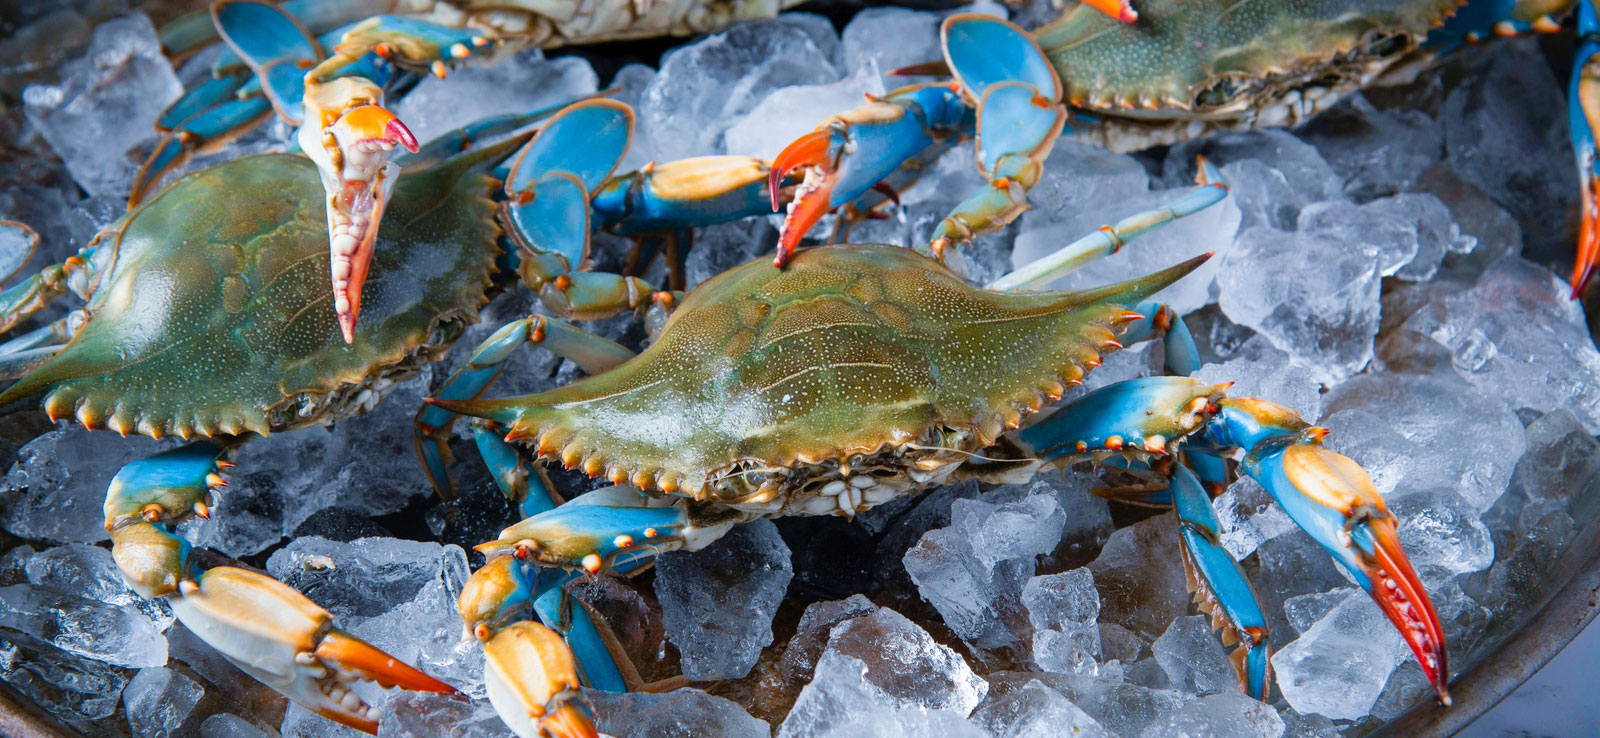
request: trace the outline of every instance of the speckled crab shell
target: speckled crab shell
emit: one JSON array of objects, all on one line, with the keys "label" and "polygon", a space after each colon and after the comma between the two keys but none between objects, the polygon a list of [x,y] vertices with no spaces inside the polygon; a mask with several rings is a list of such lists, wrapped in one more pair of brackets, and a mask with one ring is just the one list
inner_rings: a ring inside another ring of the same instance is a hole
[{"label": "speckled crab shell", "polygon": [[781,271],[765,257],[717,275],[690,294],[646,352],[609,371],[541,394],[475,402],[473,411],[509,424],[509,438],[535,442],[541,454],[557,456],[567,465],[641,486],[726,502],[707,486],[727,469],[774,470],[837,462],[911,444],[947,428],[980,449],[1098,365],[1103,354],[1121,347],[1116,332],[1137,314],[1125,307],[1179,278],[1199,262],[1190,263],[1132,282],[1088,291],[1007,293],[976,289],[934,261],[898,246],[845,245],[803,250]]},{"label": "speckled crab shell", "polygon": [[1415,51],[1429,30],[1439,25],[1457,9],[1455,0],[1140,0],[1138,23],[1122,24],[1082,4],[1033,34],[1061,77],[1067,102],[1110,118],[1113,123],[1100,129],[1106,143],[1116,148],[1130,148],[1200,136],[1214,129],[1294,123],[1334,103],[1342,94],[1366,84]]},{"label": "speckled crab shell", "polygon": [[342,341],[327,287],[329,260],[320,181],[313,163],[303,157],[280,154],[246,157],[183,177],[113,224],[101,237],[96,259],[105,271],[88,303],[88,319],[60,354],[0,395],[0,404],[38,393],[52,418],[75,417],[85,426],[154,436],[264,433],[317,423],[371,404],[391,381],[412,371],[455,338],[485,298],[498,235],[487,167],[520,139],[473,152],[425,170],[404,173],[393,191],[366,286],[362,318],[353,346]]}]

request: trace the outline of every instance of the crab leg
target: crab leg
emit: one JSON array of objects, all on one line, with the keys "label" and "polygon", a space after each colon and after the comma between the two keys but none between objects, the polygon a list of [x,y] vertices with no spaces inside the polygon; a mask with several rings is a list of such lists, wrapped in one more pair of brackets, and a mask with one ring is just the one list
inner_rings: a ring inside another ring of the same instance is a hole
[{"label": "crab leg", "polygon": [[[632,357],[632,352],[616,343],[581,330],[567,323],[538,314],[506,324],[479,345],[465,365],[449,377],[436,395],[441,400],[467,400],[477,398],[497,377],[504,364],[520,346],[530,344],[540,345],[573,362],[592,374],[603,371]],[[414,422],[415,444],[431,482],[439,493],[448,496],[454,488],[446,470],[450,458],[447,444],[451,426],[458,415],[428,398],[429,404],[419,411]]]},{"label": "crab leg", "polygon": [[[1014,434],[1021,447],[1039,458],[1069,463],[1084,458],[1102,459],[1116,452],[1143,461],[1176,453],[1179,443],[1189,439],[1203,450],[1243,453],[1242,468],[1274,497],[1287,514],[1371,595],[1408,643],[1442,702],[1449,704],[1446,644],[1436,612],[1396,537],[1396,522],[1359,465],[1321,445],[1327,430],[1311,426],[1286,406],[1253,398],[1223,398],[1228,384],[1208,385],[1187,377],[1160,377],[1122,381],[1083,396],[1043,421]],[[1219,597],[1228,597],[1231,589],[1210,577],[1205,584]]]},{"label": "crab leg", "polygon": [[128,585],[144,597],[167,597],[178,619],[240,669],[316,713],[368,733],[376,733],[379,715],[352,688],[358,680],[373,680],[386,687],[453,693],[455,689],[401,662],[360,639],[332,628],[332,615],[295,590],[264,575],[232,565],[205,569],[188,542],[172,532],[175,525],[192,516],[209,517],[217,488],[227,485],[220,472],[231,464],[221,460],[222,447],[203,441],[126,464],[110,483],[105,504],[106,526],[113,539],[113,556]]},{"label": "crab leg", "polygon": [[1596,151],[1596,131],[1600,129],[1600,54],[1600,19],[1591,0],[1581,0],[1577,12],[1581,42],[1576,54],[1569,94],[1569,125],[1579,171],[1582,216],[1577,253],[1571,280],[1573,299],[1580,297],[1600,261],[1600,164]]},{"label": "crab leg", "polygon": [[1114,225],[1106,225],[1051,254],[999,278],[989,285],[988,289],[1003,290],[1030,289],[1040,287],[1084,266],[1094,260],[1118,252],[1126,242],[1144,235],[1174,220],[1196,213],[1221,201],[1227,194],[1227,184],[1217,169],[1203,157],[1197,159],[1196,187],[1160,208],[1131,215]]}]

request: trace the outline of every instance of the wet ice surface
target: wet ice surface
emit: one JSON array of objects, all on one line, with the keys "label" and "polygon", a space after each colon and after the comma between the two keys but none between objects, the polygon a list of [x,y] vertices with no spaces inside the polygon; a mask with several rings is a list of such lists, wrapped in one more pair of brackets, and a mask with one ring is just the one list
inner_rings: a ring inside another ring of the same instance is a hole
[{"label": "wet ice surface", "polygon": [[[1195,327],[1206,382],[1235,381],[1229,393],[1275,399],[1330,430],[1327,445],[1361,462],[1402,522],[1399,533],[1442,618],[1453,664],[1468,664],[1546,593],[1565,551],[1600,509],[1600,354],[1562,279],[1575,209],[1561,85],[1530,43],[1513,41],[1456,61],[1446,78],[1355,96],[1300,130],[1230,134],[1133,156],[1061,139],[1023,217],[1002,233],[982,236],[965,258],[968,276],[983,282],[1191,187],[1195,155],[1207,155],[1230,181],[1228,200],[1150,235],[1056,283],[1069,289],[1128,279],[1208,250],[1218,256],[1160,296]],[[792,521],[751,523],[705,551],[673,554],[612,597],[657,619],[628,645],[701,683],[662,694],[590,694],[609,735],[846,736],[1328,736],[1392,717],[1430,695],[1409,652],[1375,606],[1251,479],[1236,480],[1215,501],[1222,542],[1254,582],[1273,632],[1277,689],[1267,705],[1240,696],[1222,648],[1186,593],[1175,516],[1110,504],[1088,491],[1105,483],[1078,471],[1017,486],[958,484],[879,510],[815,541]],[[460,498],[438,503],[411,457],[410,420],[423,395],[493,328],[474,326],[439,370],[399,385],[373,414],[246,444],[213,519],[181,526],[190,540],[280,576],[332,611],[340,626],[456,685],[476,699],[374,691],[385,736],[509,736],[481,695],[482,657],[453,610],[476,544],[511,521],[468,443],[455,443]],[[93,734],[231,737],[353,735],[249,680],[174,621],[164,603],[139,600],[114,573],[100,514],[106,483],[121,465],[170,445],[43,425],[0,435],[8,469],[0,496],[0,528],[23,542],[0,556],[0,677],[74,727]],[[770,156],[829,115],[900,84],[889,70],[937,58],[938,13],[882,7],[861,12],[840,33],[814,14],[743,26],[681,46],[655,67],[629,64],[609,82],[638,112],[639,128],[622,168],[710,152]],[[0,128],[20,156],[0,163],[0,217],[29,222],[44,236],[30,269],[62,259],[117,215],[150,129],[145,125],[186,80],[159,57],[150,25],[136,12],[91,29],[78,10],[59,10],[29,32],[73,48],[1,67],[6,76],[49,67],[60,73],[25,91]],[[422,83],[394,107],[423,140],[487,113],[531,110],[599,88],[601,79],[583,58],[526,53],[498,67],[469,67]],[[939,155],[886,218],[853,225],[850,238],[915,245],[979,183],[969,141]],[[702,230],[687,263],[690,284],[773,250],[773,217]],[[579,373],[535,350],[513,359],[495,394],[531,393],[572,381]],[[1160,349],[1136,346],[1108,358],[1089,386],[1160,372]],[[484,309],[484,320],[501,323],[534,309],[526,297],[500,297]],[[282,131],[247,136],[219,157],[275,146]],[[600,332],[636,345],[643,333],[623,318],[600,323]],[[588,489],[581,476],[556,475],[564,492]]]}]

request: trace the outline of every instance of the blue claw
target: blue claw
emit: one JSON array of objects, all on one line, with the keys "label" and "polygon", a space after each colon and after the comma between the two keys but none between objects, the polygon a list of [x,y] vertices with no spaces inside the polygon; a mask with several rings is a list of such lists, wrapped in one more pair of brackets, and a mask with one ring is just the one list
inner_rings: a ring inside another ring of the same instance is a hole
[{"label": "blue claw", "polygon": [[1215,441],[1247,450],[1241,468],[1265,488],[1295,523],[1306,532],[1369,593],[1405,639],[1442,702],[1449,705],[1447,655],[1442,628],[1427,593],[1399,543],[1396,531],[1397,523],[1363,469],[1353,461],[1324,447],[1321,442],[1327,431],[1304,422],[1290,409],[1270,402],[1245,398],[1223,399],[1206,432]]},{"label": "blue claw", "polygon": [[[669,550],[681,546],[690,530],[687,511],[681,504],[661,507],[603,505],[609,496],[588,501],[600,493],[591,493],[573,501],[520,522],[502,531],[498,539],[476,547],[487,556],[509,555],[551,566],[597,573],[620,554],[646,548]],[[642,504],[648,499],[628,488],[612,488],[629,492]]]},{"label": "blue claw", "polygon": [[1232,658],[1243,689],[1255,699],[1264,699],[1270,683],[1269,665],[1270,649],[1266,619],[1253,591],[1238,564],[1219,543],[1220,526],[1208,495],[1194,473],[1182,463],[1174,466],[1170,489],[1179,519],[1184,555],[1197,606],[1212,617],[1213,627],[1221,627],[1224,645],[1240,644]]},{"label": "blue claw", "polygon": [[1015,438],[1040,459],[1081,458],[1088,453],[1099,456],[1112,452],[1169,454],[1171,445],[1201,428],[1209,412],[1231,383],[1209,385],[1188,377],[1152,377],[1118,382],[1084,395],[1043,420],[1017,432]]},{"label": "blue claw", "polygon": [[218,458],[224,449],[211,442],[198,442],[128,463],[119,470],[109,485],[104,509],[108,529],[139,521],[154,523],[171,523],[183,520],[191,514],[206,518],[215,502],[214,488],[227,486],[219,472],[232,465]]},{"label": "blue claw", "polygon": [[706,156],[648,166],[641,170],[612,177],[595,192],[592,207],[596,220],[609,232],[627,235],[700,227],[769,213],[767,186],[771,167],[762,160],[741,156]]},{"label": "blue claw", "polygon": [[1164,304],[1154,301],[1144,301],[1134,309],[1142,316],[1129,324],[1121,338],[1125,345],[1158,337],[1163,337],[1166,370],[1170,373],[1179,376],[1187,376],[1198,370],[1201,364],[1198,350],[1191,333],[1182,318]]}]

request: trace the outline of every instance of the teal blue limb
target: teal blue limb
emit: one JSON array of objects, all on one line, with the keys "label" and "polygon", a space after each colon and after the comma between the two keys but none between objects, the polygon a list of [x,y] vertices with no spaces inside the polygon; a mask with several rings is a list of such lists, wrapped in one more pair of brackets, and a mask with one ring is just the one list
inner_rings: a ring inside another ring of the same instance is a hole
[{"label": "teal blue limb", "polygon": [[1198,186],[1160,208],[1132,215],[1111,226],[1106,226],[1048,255],[996,280],[987,287],[996,290],[1015,290],[1039,288],[1099,258],[1119,251],[1124,243],[1146,234],[1172,221],[1195,213],[1221,201],[1227,194],[1226,181],[1211,163],[1202,158],[1198,162]]},{"label": "teal blue limb", "polygon": [[0,343],[0,357],[5,357],[23,351],[43,347],[58,346],[68,341],[73,336],[68,325],[70,319],[64,318]]},{"label": "teal blue limb", "polygon": [[490,551],[502,546],[515,548],[522,541],[532,541],[537,544],[524,552],[535,561],[546,566],[575,570],[584,569],[587,557],[597,556],[603,561],[611,561],[622,556],[630,556],[653,545],[674,546],[680,544],[689,525],[686,508],[682,504],[652,507],[583,504],[583,496],[573,501],[521,521],[503,531],[501,539],[486,545]]},{"label": "teal blue limb", "polygon": [[271,102],[262,96],[226,101],[190,118],[162,138],[145,162],[135,178],[131,202],[136,203],[152,192],[167,174],[183,164],[194,152],[223,143],[255,126],[273,111]]},{"label": "teal blue limb", "polygon": [[1053,67],[1034,41],[1016,25],[997,17],[973,13],[963,13],[946,18],[942,28],[942,40],[951,71],[975,100],[981,98],[992,85],[1007,81],[1025,82],[1053,99],[1059,96],[1060,86]]},{"label": "teal blue limb", "polygon": [[1144,301],[1134,308],[1143,316],[1127,325],[1120,339],[1125,344],[1158,338],[1163,339],[1166,369],[1168,373],[1181,376],[1187,376],[1198,370],[1201,364],[1198,350],[1191,333],[1181,317],[1166,304],[1156,301]]},{"label": "teal blue limb", "polygon": [[213,488],[226,485],[219,474],[226,464],[218,461],[224,449],[214,442],[200,441],[130,462],[119,470],[108,487],[105,508],[108,526],[117,522],[141,518],[149,522],[177,522],[193,514],[207,517],[215,499]]},{"label": "teal blue limb", "polygon": [[882,101],[900,107],[906,112],[897,118],[854,121],[830,126],[828,154],[834,180],[828,203],[830,209],[854,200],[892,176],[906,164],[931,147],[948,145],[949,141],[962,134],[971,132],[976,124],[973,109],[963,104],[958,94],[943,84],[912,85],[893,92]]},{"label": "teal blue limb", "polygon": [[556,500],[542,473],[531,467],[523,456],[504,439],[505,429],[499,423],[478,419],[471,424],[476,448],[496,483],[509,499],[516,503],[522,518],[528,518],[556,507]]},{"label": "teal blue limb", "polygon": [[[476,399],[488,388],[514,351],[527,344],[538,344],[594,373],[607,369],[632,357],[633,353],[619,344],[581,330],[568,323],[543,316],[534,316],[507,323],[477,346],[466,364],[449,377],[432,399],[457,400]],[[454,488],[447,472],[449,454],[447,445],[450,429],[458,415],[437,406],[426,403],[414,419],[414,443],[430,480],[439,494],[447,494]]]},{"label": "teal blue limb", "polygon": [[550,172],[565,172],[574,176],[586,192],[592,192],[609,176],[627,150],[632,134],[633,112],[626,104],[606,99],[591,99],[569,106],[549,120],[539,134],[517,154],[505,183],[505,192],[514,199],[519,193],[531,191],[534,183],[544,179]]},{"label": "teal blue limb", "polygon": [[212,13],[218,32],[231,49],[253,69],[259,70],[269,62],[283,58],[289,58],[315,62],[321,55],[313,37],[291,16],[269,3],[252,0],[220,0],[212,4]]},{"label": "teal blue limb", "polygon": [[308,65],[301,60],[292,58],[279,58],[262,66],[258,73],[257,78],[261,83],[266,96],[276,110],[287,120],[297,125],[304,121],[305,76]]},{"label": "teal blue limb", "polygon": [[1209,592],[1212,607],[1221,609],[1225,624],[1234,631],[1245,651],[1241,681],[1248,693],[1256,699],[1264,699],[1269,686],[1267,666],[1270,655],[1269,626],[1255,593],[1237,562],[1221,545],[1219,535],[1221,529],[1210,498],[1193,472],[1182,463],[1174,465],[1171,481],[1172,498],[1180,523],[1180,535],[1189,564],[1202,587],[1198,597],[1205,598]]},{"label": "teal blue limb", "polygon": [[167,131],[175,128],[215,106],[235,99],[236,94],[249,78],[249,74],[235,74],[219,77],[213,77],[188,90],[159,116],[155,124],[158,130]]},{"label": "teal blue limb", "polygon": [[[446,133],[423,144],[415,154],[402,151],[392,159],[406,169],[426,169],[458,155],[481,144],[494,142],[547,118],[575,102],[592,98],[608,93],[603,91],[597,93],[542,108],[526,113],[515,113],[486,117]],[[493,175],[502,181],[508,176],[510,165],[508,160],[497,167]]]},{"label": "teal blue limb", "polygon": [[0,353],[0,380],[16,379],[26,375],[46,363],[63,349],[65,341],[54,345],[46,345]]},{"label": "teal blue limb", "polygon": [[535,182],[525,182],[520,197],[515,195],[503,205],[504,220],[508,227],[508,235],[519,245],[536,253],[560,255],[570,270],[575,271],[581,267],[587,256],[590,234],[588,193],[578,176],[565,171],[554,171]]},{"label": "teal blue limb", "polygon": [[589,688],[620,692],[628,691],[628,686],[596,626],[582,606],[571,601],[570,595],[560,588],[555,588],[534,599],[534,610],[545,625],[562,633],[573,652],[578,669],[580,681]]},{"label": "teal blue limb", "polygon": [[1213,387],[1185,377],[1148,377],[1117,382],[1089,393],[1069,403],[1042,420],[1017,432],[1015,437],[1029,448],[1037,458],[1049,460],[1103,450],[1148,450],[1160,453],[1199,428],[1193,412],[1197,399],[1202,409],[1213,394]]},{"label": "teal blue limb", "polygon": [[1230,476],[1225,459],[1208,451],[1191,446],[1185,449],[1186,461],[1205,487],[1215,493],[1220,493],[1230,483]]},{"label": "teal blue limb", "polygon": [[1041,96],[1041,90],[1030,83],[1010,81],[992,84],[982,96],[977,116],[978,145],[978,162],[981,173],[997,173],[1002,157],[1018,154],[1028,155],[1047,149],[1059,134],[1065,118],[1065,109]]},{"label": "teal blue limb", "polygon": [[755,179],[723,191],[696,198],[676,197],[653,186],[651,170],[647,169],[619,175],[608,180],[595,192],[591,206],[597,226],[618,235],[628,235],[706,226],[771,213],[766,177]]}]

